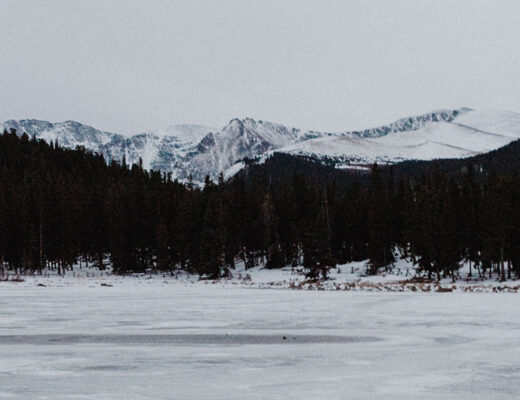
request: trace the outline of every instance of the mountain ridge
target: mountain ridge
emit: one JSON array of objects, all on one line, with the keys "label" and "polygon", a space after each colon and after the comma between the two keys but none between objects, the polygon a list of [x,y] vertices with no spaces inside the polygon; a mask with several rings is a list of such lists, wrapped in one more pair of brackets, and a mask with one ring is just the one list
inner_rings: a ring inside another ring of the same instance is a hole
[{"label": "mountain ridge", "polygon": [[72,148],[83,145],[87,150],[104,155],[108,162],[125,158],[127,163],[137,163],[141,159],[145,168],[171,173],[173,178],[184,180],[191,178],[201,183],[207,174],[214,179],[222,172],[229,176],[238,171],[242,160],[264,158],[275,152],[316,157],[334,161],[337,167],[347,169],[349,165],[375,162],[390,163],[408,160],[424,160],[438,158],[462,158],[499,148],[520,137],[520,114],[511,112],[479,112],[462,106],[456,109],[443,109],[419,115],[402,118],[388,124],[363,130],[336,132],[323,132],[296,128],[273,122],[248,118],[232,118],[227,125],[219,129],[193,124],[172,125],[162,130],[150,131],[130,136],[98,130],[94,127],[71,120],[55,123],[34,119],[10,120],[0,123],[0,130],[11,129],[49,141],[58,141],[61,146]]}]

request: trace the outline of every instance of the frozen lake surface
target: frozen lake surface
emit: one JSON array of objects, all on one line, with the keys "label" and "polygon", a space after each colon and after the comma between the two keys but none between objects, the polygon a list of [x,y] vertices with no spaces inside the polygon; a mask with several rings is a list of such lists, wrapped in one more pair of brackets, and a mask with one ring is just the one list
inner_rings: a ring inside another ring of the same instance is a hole
[{"label": "frozen lake surface", "polygon": [[520,391],[520,299],[517,294],[499,293],[380,293],[259,289],[212,285],[167,285],[158,283],[149,285],[30,287],[4,284],[0,286],[0,399],[238,399],[518,399]]}]

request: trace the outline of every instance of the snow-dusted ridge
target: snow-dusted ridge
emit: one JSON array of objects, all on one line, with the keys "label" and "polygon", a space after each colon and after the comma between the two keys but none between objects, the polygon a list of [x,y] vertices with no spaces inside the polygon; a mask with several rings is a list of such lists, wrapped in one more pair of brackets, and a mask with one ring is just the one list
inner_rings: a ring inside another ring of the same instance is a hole
[{"label": "snow-dusted ridge", "polygon": [[439,158],[461,158],[496,149],[520,138],[520,113],[505,111],[476,111],[466,107],[452,110],[440,110],[426,114],[403,118],[389,124],[365,130],[337,132],[322,132],[295,128],[272,122],[250,119],[233,119],[220,130],[198,125],[174,125],[163,130],[153,131],[131,136],[101,131],[87,125],[72,121],[58,123],[36,120],[10,120],[0,124],[0,130],[14,128],[20,133],[25,133],[49,141],[58,141],[61,146],[71,148],[82,146],[88,150],[102,154],[109,160],[122,160],[125,156],[127,163],[137,163],[141,157],[144,167],[171,173],[174,178],[186,179],[191,175],[195,181],[202,182],[207,174],[215,179],[221,171],[228,178],[242,168],[244,159],[264,159],[274,152],[311,156],[334,161],[339,168],[346,168],[350,165],[361,165],[375,162],[390,163],[406,160],[429,160]]},{"label": "snow-dusted ridge", "polygon": [[324,137],[285,147],[277,151],[285,153],[329,158],[337,161],[337,165],[344,167],[349,164],[389,163],[407,160],[428,160],[440,158],[463,158],[490,151],[506,145],[512,141],[520,138],[520,113],[489,111],[481,112],[464,108],[457,110],[439,112],[413,118],[402,119],[386,127],[350,133],[344,135]]}]

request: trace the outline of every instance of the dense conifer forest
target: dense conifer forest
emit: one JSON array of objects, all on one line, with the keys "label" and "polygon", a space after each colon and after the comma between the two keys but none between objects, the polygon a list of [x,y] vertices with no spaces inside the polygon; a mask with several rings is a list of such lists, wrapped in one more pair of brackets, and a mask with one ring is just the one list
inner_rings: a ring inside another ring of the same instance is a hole
[{"label": "dense conifer forest", "polygon": [[369,275],[390,268],[399,257],[411,258],[426,276],[434,280],[447,276],[457,279],[461,263],[469,260],[474,277],[493,276],[503,280],[520,276],[520,215],[519,142],[471,159],[399,164],[383,168],[373,165],[370,173],[361,174],[337,170],[308,159],[276,155],[261,165],[250,165],[229,181],[214,183],[207,179],[203,188],[173,181],[169,175],[124,163],[106,163],[102,156],[89,153],[83,149],[69,150],[10,131],[0,135],[0,270],[37,273],[48,267],[63,272],[79,262],[104,269],[109,261],[116,273],[186,270],[212,279],[232,273],[236,261],[242,259],[248,268],[264,263],[267,268],[280,268],[287,265],[304,265],[310,279],[324,278],[334,264],[366,259]]}]

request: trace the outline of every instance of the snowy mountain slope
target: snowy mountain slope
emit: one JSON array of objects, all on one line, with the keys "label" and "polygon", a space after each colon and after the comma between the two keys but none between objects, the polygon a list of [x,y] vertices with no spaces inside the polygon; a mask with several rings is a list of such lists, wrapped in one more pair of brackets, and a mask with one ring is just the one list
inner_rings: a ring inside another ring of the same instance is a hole
[{"label": "snowy mountain slope", "polygon": [[435,155],[442,154],[442,158],[457,158],[470,156],[479,153],[465,148],[461,148],[456,146],[428,139],[418,142],[414,140],[409,143],[385,143],[378,139],[370,139],[332,137],[310,141],[280,149],[279,152],[297,155],[302,155],[332,158],[340,163],[367,164],[375,162],[384,163],[394,162],[411,159],[422,160],[426,160],[436,158]]},{"label": "snowy mountain slope", "polygon": [[[404,118],[384,126],[360,131],[349,131],[334,133],[302,130],[266,121],[258,121],[248,118],[242,120],[234,119],[220,131],[211,133],[203,139],[187,162],[187,169],[192,171],[194,177],[200,180],[202,176],[208,174],[214,177],[216,172],[224,171],[226,176],[230,176],[240,170],[234,164],[246,158],[256,158],[276,151],[297,154],[311,154],[321,157],[336,157],[342,161],[352,158],[360,162],[364,161],[367,156],[371,162],[379,158],[372,155],[381,153],[381,160],[395,160],[406,159],[401,151],[394,150],[387,154],[382,146],[359,141],[381,137],[398,132],[414,132],[437,123],[454,121],[458,117],[472,111],[466,107],[456,110],[442,110],[418,116]],[[449,151],[442,149],[442,144],[438,150],[431,149],[437,154],[447,153],[447,156],[459,156],[459,152]]]},{"label": "snowy mountain slope", "polygon": [[141,157],[144,167],[171,173],[174,178],[186,179],[191,175],[195,181],[202,182],[207,174],[215,179],[221,171],[228,177],[239,171],[243,167],[245,158],[264,159],[275,151],[296,155],[311,155],[315,157],[335,161],[337,166],[343,168],[349,164],[366,164],[378,161],[388,163],[411,159],[424,160],[439,158],[461,158],[496,149],[520,138],[520,114],[506,111],[475,111],[467,108],[452,110],[441,110],[422,115],[404,118],[384,126],[358,131],[347,131],[334,133],[302,130],[280,124],[248,118],[232,120],[220,130],[197,125],[173,125],[163,130],[153,131],[131,136],[101,131],[87,125],[72,121],[57,123],[35,120],[6,121],[0,125],[0,130],[14,128],[21,134],[25,132],[47,141],[58,141],[61,146],[72,148],[83,146],[88,150],[102,154],[110,161],[126,159],[127,163],[137,163]]},{"label": "snowy mountain slope", "polygon": [[214,129],[198,125],[174,125],[163,130],[144,133],[131,136],[101,131],[87,125],[72,121],[56,123],[31,119],[17,121],[11,120],[0,123],[0,131],[12,129],[16,129],[19,134],[26,133],[31,136],[51,142],[58,142],[61,147],[74,148],[81,146],[90,151],[101,154],[109,161],[114,160],[121,161],[124,157],[129,164],[138,163],[140,157],[143,162],[143,166],[148,169],[156,169],[167,172],[179,173],[183,176],[187,175],[184,171],[183,166],[185,154],[191,146],[195,145],[205,136]]},{"label": "snowy mountain slope", "polygon": [[508,136],[517,139],[520,135],[520,113],[508,111],[483,111],[468,113],[459,117],[453,123],[457,125],[462,125],[483,131],[489,133],[493,133],[504,136]]},{"label": "snowy mountain slope", "polygon": [[27,119],[18,121],[10,120],[0,124],[0,130],[9,129],[16,129],[18,133],[27,133],[29,136],[43,139],[49,142],[57,140],[62,146],[67,147],[83,146],[87,149],[93,151],[97,151],[103,146],[109,143],[115,134],[101,131],[89,126],[73,121],[67,121],[58,123],[54,123],[32,119]]},{"label": "snowy mountain slope", "polygon": [[460,117],[474,110],[471,109],[463,107],[463,108],[451,110],[440,110],[427,114],[417,116],[405,117],[387,125],[360,131],[355,131],[347,132],[346,135],[364,138],[372,138],[384,136],[396,132],[407,132],[419,130],[432,124],[438,122],[451,122]]},{"label": "snowy mountain slope", "polygon": [[429,160],[437,158],[462,158],[493,150],[506,145],[512,141],[520,138],[520,114],[509,112],[480,112],[472,111],[468,110],[451,119],[437,120],[431,120],[414,130],[394,131],[378,137],[333,136],[310,140],[281,148],[276,151],[290,154],[311,155],[317,157],[324,157],[337,160],[338,164],[353,163],[394,162],[405,160]]},{"label": "snowy mountain slope", "polygon": [[180,143],[197,143],[201,141],[209,132],[216,131],[216,128],[211,128],[206,126],[191,124],[179,124],[170,126],[165,129],[161,130],[157,130],[149,132],[149,134],[162,138],[167,137],[173,138]]},{"label": "snowy mountain slope", "polygon": [[199,144],[188,162],[189,169],[195,171],[201,171],[205,174],[215,171],[224,171],[240,160],[247,158],[252,158],[271,150],[323,135],[303,132],[295,128],[289,128],[282,125],[269,122],[257,121],[247,118],[243,120],[234,119],[220,131],[207,135]]}]

